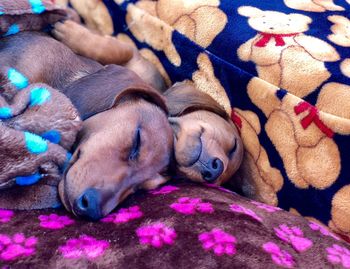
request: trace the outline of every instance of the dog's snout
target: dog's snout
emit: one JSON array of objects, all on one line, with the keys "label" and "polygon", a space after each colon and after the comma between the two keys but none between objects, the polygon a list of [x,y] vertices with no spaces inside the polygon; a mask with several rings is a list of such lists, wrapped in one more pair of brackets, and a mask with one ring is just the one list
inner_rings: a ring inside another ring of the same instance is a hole
[{"label": "dog's snout", "polygon": [[218,158],[214,158],[210,160],[202,173],[202,175],[203,179],[209,182],[212,182],[216,180],[222,173],[224,169],[224,165],[222,161]]},{"label": "dog's snout", "polygon": [[97,220],[101,218],[102,218],[101,201],[101,194],[97,189],[93,188],[89,188],[78,198],[74,201],[73,209],[74,213],[81,217],[86,218],[92,220]]}]

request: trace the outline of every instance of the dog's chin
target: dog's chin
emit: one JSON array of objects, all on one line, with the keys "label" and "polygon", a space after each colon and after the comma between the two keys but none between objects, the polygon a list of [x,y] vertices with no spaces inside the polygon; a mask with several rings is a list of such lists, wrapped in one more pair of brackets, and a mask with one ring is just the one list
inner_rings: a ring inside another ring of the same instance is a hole
[{"label": "dog's chin", "polygon": [[66,209],[67,210],[70,212],[72,212],[72,209],[69,202],[67,202],[67,200],[65,192],[64,183],[64,179],[62,179],[59,184],[58,187],[59,196],[61,200],[62,203]]}]

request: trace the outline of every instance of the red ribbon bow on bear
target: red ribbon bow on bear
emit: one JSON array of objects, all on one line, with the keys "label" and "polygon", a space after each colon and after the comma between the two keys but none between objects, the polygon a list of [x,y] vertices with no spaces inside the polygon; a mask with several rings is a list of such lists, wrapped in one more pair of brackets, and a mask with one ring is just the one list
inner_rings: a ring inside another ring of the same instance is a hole
[{"label": "red ribbon bow on bear", "polygon": [[297,116],[298,115],[303,112],[308,111],[308,115],[307,115],[301,120],[301,124],[304,129],[308,128],[311,124],[313,122],[327,137],[331,138],[334,136],[334,132],[327,126],[325,125],[319,117],[319,112],[317,108],[308,103],[304,101],[303,101],[293,108]]},{"label": "red ribbon bow on bear", "polygon": [[297,35],[299,33],[283,34],[276,34],[266,33],[260,32],[261,38],[256,42],[255,46],[260,47],[265,47],[269,41],[273,38],[275,39],[275,46],[284,46],[285,44],[284,37],[289,37]]}]

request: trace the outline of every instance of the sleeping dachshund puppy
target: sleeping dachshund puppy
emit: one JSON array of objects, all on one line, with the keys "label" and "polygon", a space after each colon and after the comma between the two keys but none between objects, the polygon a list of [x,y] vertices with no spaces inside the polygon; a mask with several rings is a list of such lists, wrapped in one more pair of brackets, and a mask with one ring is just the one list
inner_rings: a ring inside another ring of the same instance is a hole
[{"label": "sleeping dachshund puppy", "polygon": [[[178,83],[165,92],[170,116],[169,120],[173,128],[175,140],[174,149],[175,175],[182,176],[194,181],[214,183],[220,185],[230,179],[240,166],[243,156],[243,144],[237,129],[223,108],[210,96],[185,83]],[[93,33],[84,27],[72,21],[55,24],[54,35],[77,53],[84,56],[106,64],[111,63],[113,55],[126,59],[130,59],[131,47],[110,36],[103,36]],[[134,58],[124,65],[136,72],[146,81],[161,91],[164,89],[164,83],[158,71],[138,54],[137,50],[134,50]]]},{"label": "sleeping dachshund puppy", "polygon": [[243,144],[237,129],[223,108],[212,98],[208,95],[196,89],[191,85],[187,83],[176,83],[168,90],[164,94],[166,98],[170,116],[169,121],[172,126],[174,133],[175,174],[179,176],[184,176],[192,181],[212,183],[220,185],[228,181],[238,169],[243,159]]},{"label": "sleeping dachshund puppy", "polygon": [[[76,150],[59,186],[59,193],[65,207],[76,215],[96,220],[108,214],[127,196],[138,188],[153,189],[166,180],[160,174],[167,169],[172,154],[173,142],[173,133],[167,118],[167,110],[164,98],[152,87],[147,84],[137,75],[125,67],[114,65],[104,66],[97,62],[77,55],[65,45],[46,34],[28,31],[2,38],[0,45],[0,90],[11,99],[11,94],[17,90],[7,76],[9,67],[16,70],[22,74],[16,78],[24,76],[32,83],[40,82],[45,83],[59,90],[67,96],[77,108],[84,123],[76,143]],[[110,62],[125,64],[134,57],[111,56]]]}]

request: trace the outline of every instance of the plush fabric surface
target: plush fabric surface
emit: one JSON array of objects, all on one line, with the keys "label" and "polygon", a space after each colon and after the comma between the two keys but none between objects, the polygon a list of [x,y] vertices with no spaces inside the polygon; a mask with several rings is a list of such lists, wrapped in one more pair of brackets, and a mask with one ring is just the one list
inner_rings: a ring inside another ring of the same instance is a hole
[{"label": "plush fabric surface", "polygon": [[8,83],[3,84],[3,93],[10,93],[9,88],[13,89],[13,95],[0,94],[0,208],[25,209],[56,207],[59,203],[57,192],[57,186],[62,174],[70,159],[70,150],[81,127],[81,121],[77,111],[68,98],[58,91],[45,84],[33,84],[21,89],[15,86],[10,78]]},{"label": "plush fabric surface", "polygon": [[[62,173],[69,160],[70,150],[82,124],[76,109],[65,95],[45,84],[29,84],[29,79],[11,66],[1,65],[0,71],[0,208],[25,209],[56,207],[60,204],[57,192],[57,185],[61,178]],[[31,30],[45,30],[53,23],[63,18],[66,14],[65,10],[59,9],[49,1],[20,0],[14,1],[0,1],[0,34],[3,40],[20,31]],[[3,53],[0,62],[6,62],[6,53]]]},{"label": "plush fabric surface", "polygon": [[[106,17],[113,19],[114,34],[123,40],[134,43],[145,57],[157,65],[168,83],[185,80],[192,80],[200,90],[207,92],[223,106],[240,128],[246,151],[244,162],[233,183],[245,195],[321,221],[344,235],[350,235],[350,170],[348,153],[350,148],[350,76],[349,1],[342,0],[316,1],[311,0],[257,1],[202,0],[194,1],[179,0],[137,1],[110,0],[100,1],[89,0],[79,5],[75,1],[71,1],[73,5],[84,17],[90,19],[90,27],[97,29],[112,27]],[[94,4],[101,13],[97,15]]]},{"label": "plush fabric surface", "polygon": [[47,28],[51,24],[56,22],[61,19],[65,18],[67,14],[65,10],[55,6],[51,0],[30,0],[26,1],[22,0],[15,1],[9,0],[2,0],[0,3],[0,14],[1,18],[0,23],[0,36],[7,36],[15,34],[20,31],[31,30],[42,30]]},{"label": "plush fabric surface", "polygon": [[148,193],[139,193],[131,197],[114,212],[96,224],[75,219],[61,210],[23,211],[0,211],[0,264],[5,268],[255,268],[348,268],[350,259],[350,247],[322,225],[293,215],[278,208],[254,202],[223,189],[191,184],[167,185]]}]

